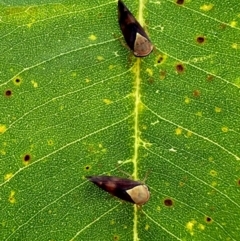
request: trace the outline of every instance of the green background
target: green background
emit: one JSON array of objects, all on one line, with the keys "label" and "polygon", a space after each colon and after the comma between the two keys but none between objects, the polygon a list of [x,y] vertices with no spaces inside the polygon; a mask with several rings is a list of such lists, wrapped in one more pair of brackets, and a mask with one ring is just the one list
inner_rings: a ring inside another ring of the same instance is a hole
[{"label": "green background", "polygon": [[[240,0],[224,1],[185,1],[182,5],[170,0],[125,1],[126,4],[144,26],[155,48],[149,56],[141,59],[134,57],[124,43],[117,19],[117,1],[22,1],[0,1],[0,89],[1,93],[0,110],[0,240],[149,240],[240,240],[240,81]],[[151,199],[141,208],[112,197],[86,180],[85,175],[111,175],[126,177],[120,170],[130,173],[137,180],[142,180],[149,171],[146,182],[151,192]]]}]

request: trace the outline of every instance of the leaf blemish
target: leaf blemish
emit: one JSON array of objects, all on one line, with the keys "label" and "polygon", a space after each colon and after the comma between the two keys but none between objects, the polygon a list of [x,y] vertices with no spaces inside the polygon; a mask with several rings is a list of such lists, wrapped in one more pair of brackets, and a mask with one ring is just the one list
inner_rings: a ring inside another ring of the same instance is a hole
[{"label": "leaf blemish", "polygon": [[12,95],[12,91],[10,90],[6,90],[5,92],[5,96],[8,97],[10,97]]},{"label": "leaf blemish", "polygon": [[184,0],[176,0],[176,4],[181,5],[185,4],[184,3]]},{"label": "leaf blemish", "polygon": [[179,72],[179,74],[184,72],[184,68],[183,64],[180,63],[176,65],[176,70],[178,74]]},{"label": "leaf blemish", "polygon": [[199,44],[203,44],[205,41],[206,40],[204,36],[198,36],[196,39],[197,43]]},{"label": "leaf blemish", "polygon": [[174,206],[173,205],[173,200],[169,198],[168,198],[164,200],[164,205],[168,207]]}]

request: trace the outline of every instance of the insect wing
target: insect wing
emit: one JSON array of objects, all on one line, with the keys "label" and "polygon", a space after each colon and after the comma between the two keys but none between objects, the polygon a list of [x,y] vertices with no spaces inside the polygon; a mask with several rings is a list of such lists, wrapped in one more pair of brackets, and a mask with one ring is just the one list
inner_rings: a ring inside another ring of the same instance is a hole
[{"label": "insect wing", "polygon": [[121,199],[132,203],[135,203],[131,197],[128,193],[127,190],[131,190],[133,188],[137,186],[142,185],[142,183],[128,179],[124,178],[120,178],[111,176],[87,176],[88,179],[95,184],[100,188]]},{"label": "insect wing", "polygon": [[129,47],[133,52],[135,56],[139,57],[143,57],[148,55],[152,52],[153,48],[153,46],[145,31],[133,15],[121,0],[119,0],[118,3],[118,16],[120,28],[123,34],[125,40]]}]

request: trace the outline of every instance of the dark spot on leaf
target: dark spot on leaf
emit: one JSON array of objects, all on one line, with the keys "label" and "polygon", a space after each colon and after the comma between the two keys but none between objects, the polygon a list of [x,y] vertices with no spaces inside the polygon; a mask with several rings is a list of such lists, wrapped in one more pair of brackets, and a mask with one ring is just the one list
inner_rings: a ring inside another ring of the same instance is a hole
[{"label": "dark spot on leaf", "polygon": [[176,0],[176,3],[179,5],[183,5],[184,4],[184,0]]},{"label": "dark spot on leaf", "polygon": [[200,95],[200,91],[198,90],[194,90],[193,93],[194,98],[195,97],[199,97]]},{"label": "dark spot on leaf", "polygon": [[197,43],[201,44],[205,42],[205,37],[203,36],[198,36],[196,40],[197,42]]},{"label": "dark spot on leaf", "polygon": [[159,63],[160,64],[163,60],[164,58],[161,56],[160,56],[157,61],[157,63]]},{"label": "dark spot on leaf", "polygon": [[222,24],[221,23],[219,27],[220,29],[221,30],[225,30],[227,26],[227,25],[223,23]]},{"label": "dark spot on leaf", "polygon": [[148,82],[151,86],[154,82],[154,78],[151,77],[148,79]]},{"label": "dark spot on leaf", "polygon": [[16,78],[15,81],[16,83],[20,83],[22,81],[18,78]]},{"label": "dark spot on leaf", "polygon": [[240,187],[240,180],[239,178],[238,182],[237,182]]},{"label": "dark spot on leaf", "polygon": [[212,222],[212,218],[210,217],[206,217],[205,219],[207,223],[211,223]]},{"label": "dark spot on leaf", "polygon": [[24,157],[24,161],[26,162],[30,161],[31,157],[29,154],[26,154]]},{"label": "dark spot on leaf", "polygon": [[165,79],[166,75],[166,71],[160,71],[160,78],[161,80]]},{"label": "dark spot on leaf", "polygon": [[212,75],[208,75],[207,77],[207,81],[211,82],[214,78],[214,76]]},{"label": "dark spot on leaf", "polygon": [[168,198],[164,200],[165,207],[166,206],[173,206],[173,200],[172,200]]},{"label": "dark spot on leaf", "polygon": [[178,73],[182,73],[184,71],[184,67],[183,64],[177,64],[176,66],[176,70]]},{"label": "dark spot on leaf", "polygon": [[90,170],[91,167],[88,165],[86,166],[85,167],[86,172],[87,171]]},{"label": "dark spot on leaf", "polygon": [[5,96],[10,97],[12,95],[12,91],[10,90],[6,90],[5,92]]},{"label": "dark spot on leaf", "polygon": [[119,236],[118,235],[114,235],[113,239],[114,241],[118,241],[119,240]]}]

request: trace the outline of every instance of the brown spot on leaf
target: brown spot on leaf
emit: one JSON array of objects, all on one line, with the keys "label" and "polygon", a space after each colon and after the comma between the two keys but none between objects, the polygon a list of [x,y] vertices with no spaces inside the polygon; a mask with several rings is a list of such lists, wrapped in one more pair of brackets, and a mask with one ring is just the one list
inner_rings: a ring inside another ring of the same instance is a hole
[{"label": "brown spot on leaf", "polygon": [[176,65],[176,70],[179,74],[184,72],[184,68],[183,64],[180,63]]},{"label": "brown spot on leaf", "polygon": [[8,97],[10,97],[12,95],[12,91],[10,90],[6,90],[5,92],[5,96]]},{"label": "brown spot on leaf", "polygon": [[212,218],[208,216],[205,218],[206,223],[207,222],[208,223],[212,223]]},{"label": "brown spot on leaf", "polygon": [[209,82],[213,81],[214,77],[213,75],[208,75],[207,78],[208,83]]},{"label": "brown spot on leaf", "polygon": [[164,201],[165,206],[168,206],[169,207],[173,206],[173,200],[169,198],[166,198]]},{"label": "brown spot on leaf", "polygon": [[165,79],[166,75],[166,71],[161,70],[160,73],[160,78],[161,80]]},{"label": "brown spot on leaf", "polygon": [[196,39],[197,43],[199,44],[203,44],[206,40],[204,36],[198,36]]},{"label": "brown spot on leaf", "polygon": [[26,162],[30,161],[31,157],[29,154],[26,154],[24,157],[24,161]]},{"label": "brown spot on leaf", "polygon": [[184,3],[184,0],[176,0],[176,4],[181,5],[185,4]]},{"label": "brown spot on leaf", "polygon": [[194,90],[193,93],[194,98],[195,97],[199,97],[201,93],[200,92],[199,90]]}]

